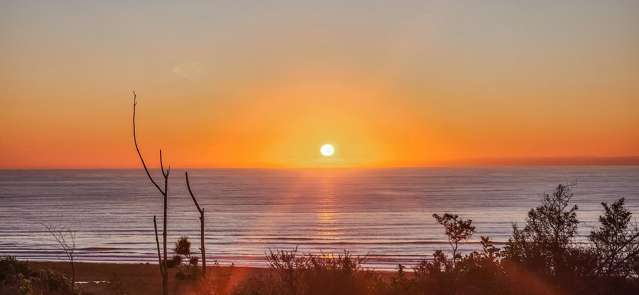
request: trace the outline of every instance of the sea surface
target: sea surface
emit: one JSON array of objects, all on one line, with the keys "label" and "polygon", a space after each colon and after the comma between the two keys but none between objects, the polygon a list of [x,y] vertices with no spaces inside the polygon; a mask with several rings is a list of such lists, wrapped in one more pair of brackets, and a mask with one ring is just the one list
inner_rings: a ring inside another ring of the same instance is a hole
[{"label": "sea surface", "polygon": [[[298,248],[301,252],[340,252],[347,250],[356,255],[365,255],[369,266],[378,269],[393,269],[397,264],[412,265],[431,255],[435,249],[449,249],[442,228],[434,222],[431,214],[450,212],[472,219],[478,230],[471,242],[462,245],[464,251],[477,250],[479,235],[487,235],[499,242],[507,241],[514,223],[522,224],[529,209],[539,204],[544,192],[551,192],[559,183],[574,184],[574,203],[579,205],[580,235],[587,235],[597,224],[602,200],[609,203],[623,196],[634,214],[639,214],[639,166],[601,166],[553,167],[539,166],[534,167],[442,168],[351,170],[293,170],[235,169],[189,170],[192,187],[206,213],[206,244],[209,264],[216,261],[223,265],[265,266],[264,254],[270,250]],[[153,216],[157,215],[161,226],[162,198],[146,177],[143,170],[0,170],[0,255],[13,255],[26,260],[65,260],[64,256],[55,245],[55,240],[46,232],[44,224],[67,228],[76,232],[77,259],[81,261],[122,262],[155,262],[157,257],[153,232]],[[169,233],[170,249],[178,236],[188,236],[197,250],[199,243],[199,225],[198,214],[186,190],[183,171],[174,170],[169,181]]]}]

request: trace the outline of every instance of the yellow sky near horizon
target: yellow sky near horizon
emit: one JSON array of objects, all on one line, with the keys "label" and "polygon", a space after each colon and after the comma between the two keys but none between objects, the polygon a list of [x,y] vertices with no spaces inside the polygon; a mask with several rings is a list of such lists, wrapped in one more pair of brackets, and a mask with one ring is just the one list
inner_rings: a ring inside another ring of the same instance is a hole
[{"label": "yellow sky near horizon", "polygon": [[[392,5],[374,2],[344,4],[331,1],[319,4],[278,1],[271,6],[223,1],[216,3],[193,2],[187,5],[159,2],[141,4],[68,2],[64,3],[9,1],[0,4],[0,153],[0,168],[114,168],[139,166],[131,139],[131,90],[138,92],[138,124],[141,146],[149,162],[156,163],[158,148],[166,151],[168,161],[177,167],[372,167],[442,165],[449,163],[469,163],[478,159],[618,157],[639,156],[639,3],[625,2],[605,5],[596,1],[558,3],[542,1],[528,6],[501,1],[459,3],[407,1]],[[328,142],[337,148],[333,158],[320,157],[319,147]]]}]

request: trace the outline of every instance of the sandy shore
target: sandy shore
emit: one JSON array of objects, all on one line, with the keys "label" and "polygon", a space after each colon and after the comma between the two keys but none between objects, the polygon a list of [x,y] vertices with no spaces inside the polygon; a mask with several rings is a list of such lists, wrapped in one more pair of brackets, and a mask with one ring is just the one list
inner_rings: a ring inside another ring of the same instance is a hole
[{"label": "sandy shore", "polygon": [[[106,263],[76,263],[76,280],[79,287],[93,294],[113,294],[113,286],[117,286],[129,294],[151,294],[155,295],[161,293],[161,279],[158,264],[128,264]],[[230,290],[249,275],[253,273],[266,271],[266,269],[245,267],[211,266],[207,268],[209,279],[221,290]],[[170,294],[191,294],[196,287],[193,281],[176,279],[175,269],[170,269],[169,278]],[[41,269],[46,268],[61,272],[70,276],[72,270],[67,262],[28,262],[33,269]]]}]

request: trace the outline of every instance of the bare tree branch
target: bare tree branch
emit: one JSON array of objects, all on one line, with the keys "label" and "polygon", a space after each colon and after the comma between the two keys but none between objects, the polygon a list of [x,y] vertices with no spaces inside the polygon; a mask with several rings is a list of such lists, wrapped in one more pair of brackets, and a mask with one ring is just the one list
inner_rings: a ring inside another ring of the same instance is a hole
[{"label": "bare tree branch", "polygon": [[[168,257],[167,244],[168,198],[168,180],[170,172],[170,166],[165,172],[162,151],[161,149],[159,155],[161,173],[164,179],[164,188],[163,190],[151,175],[138,146],[136,132],[136,126],[135,122],[136,114],[137,97],[135,91],[133,91],[133,134],[135,147],[143,167],[150,181],[157,189],[163,197],[163,228],[162,232],[163,248],[163,259],[160,261],[162,273],[162,290],[164,295],[168,295],[168,282],[167,261]],[[154,226],[156,234],[156,244],[159,250],[159,243],[157,233],[157,221],[154,217]]]},{"label": "bare tree branch", "polygon": [[[162,195],[166,194],[166,191],[163,191],[160,186],[159,186],[151,175],[143,157],[140,150],[137,142],[136,129],[136,114],[137,96],[135,92],[136,91],[132,91],[134,100],[133,105],[133,121],[132,119],[133,127],[133,135],[134,143],[137,153],[145,171],[152,184],[159,190]],[[162,155],[160,150],[160,162],[162,166]]]},{"label": "bare tree branch", "polygon": [[66,255],[71,267],[72,281],[72,286],[76,285],[75,284],[75,263],[76,237],[75,232],[69,229],[56,227],[57,226],[43,224],[43,225],[49,233],[55,240],[59,247],[64,253]]},{"label": "bare tree branch", "polygon": [[197,208],[198,212],[202,213],[203,211],[203,210],[199,205],[193,193],[191,188],[189,179],[188,172],[185,172],[185,175],[187,187],[189,193],[194,203]]},{"label": "bare tree branch", "polygon": [[159,265],[161,273],[164,274],[166,271],[166,266],[163,262],[161,257],[159,241],[158,235],[157,224],[156,216],[154,214],[153,220],[154,226],[154,230],[156,243],[158,258]]},{"label": "bare tree branch", "polygon": [[204,209],[200,207],[200,206],[191,188],[189,179],[188,172],[185,172],[185,177],[188,190],[189,193],[197,209],[200,214],[200,222],[201,246],[200,248],[202,256],[202,271],[203,275],[206,275],[206,260],[205,237],[205,220]]}]

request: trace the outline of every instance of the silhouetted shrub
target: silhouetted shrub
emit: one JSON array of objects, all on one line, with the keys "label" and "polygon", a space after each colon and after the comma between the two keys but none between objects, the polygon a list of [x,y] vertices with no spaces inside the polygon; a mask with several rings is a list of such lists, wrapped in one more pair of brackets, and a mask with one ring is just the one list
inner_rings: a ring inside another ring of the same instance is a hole
[{"label": "silhouetted shrub", "polygon": [[367,294],[369,288],[375,286],[374,281],[377,275],[361,268],[364,258],[352,256],[348,251],[342,254],[324,253],[318,255],[312,254],[298,254],[297,249],[288,251],[284,250],[271,251],[265,256],[272,271],[251,277],[247,282],[236,290],[234,294],[356,294]]},{"label": "silhouetted shrub", "polygon": [[174,255],[172,258],[167,261],[167,267],[169,268],[173,268],[178,266],[181,265],[183,257],[179,255]]},{"label": "silhouetted shrub", "polygon": [[27,264],[23,262],[19,261],[13,256],[9,256],[5,257],[0,257],[0,283],[12,278],[14,275],[21,274],[29,276],[32,273]]},{"label": "silhouetted shrub", "polygon": [[191,256],[191,244],[187,237],[183,236],[176,241],[174,250],[175,254],[172,259],[168,261],[167,266],[172,268],[173,267],[177,267],[176,278],[184,280],[185,279],[196,279],[200,277],[201,271],[197,267],[199,261],[199,257]]},{"label": "silhouetted shrub", "polygon": [[574,242],[579,222],[576,214],[578,207],[570,203],[573,196],[569,186],[559,185],[553,193],[544,195],[541,205],[529,211],[525,226],[521,229],[514,225],[512,234],[502,251],[486,236],[479,237],[481,248],[465,255],[459,252],[459,245],[474,236],[475,228],[470,221],[450,213],[432,215],[443,227],[451,248],[452,256],[448,256],[441,250],[434,251],[431,259],[424,260],[407,272],[406,267],[400,264],[395,274],[384,277],[361,268],[361,261],[349,255],[299,255],[296,250],[269,252],[266,257],[271,270],[249,278],[240,285],[234,294],[381,294],[385,295],[404,294],[574,294],[639,294],[638,276],[639,264],[639,229],[630,223],[632,214],[625,208],[623,199],[609,205],[603,202],[604,214],[600,218],[601,225],[589,235],[590,243]]},{"label": "silhouetted shrub", "polygon": [[193,256],[191,257],[190,257],[189,261],[189,265],[193,266],[197,266],[199,261],[199,257]]},{"label": "silhouetted shrub", "polygon": [[458,248],[459,242],[467,240],[474,234],[475,228],[472,224],[472,220],[468,219],[468,220],[461,219],[458,215],[446,213],[441,216],[437,214],[432,215],[436,220],[440,224],[444,227],[449,243],[452,249],[452,257],[453,261],[459,258]]},{"label": "silhouetted shrub", "polygon": [[511,262],[519,264],[527,269],[546,276],[564,276],[570,273],[569,263],[571,253],[570,248],[577,231],[578,221],[576,215],[577,205],[570,206],[570,201],[573,195],[569,186],[559,184],[553,194],[545,194],[541,205],[529,211],[525,226],[522,230],[513,224],[513,235],[508,241],[504,251],[504,258]]},{"label": "silhouetted shrub", "polygon": [[188,237],[182,236],[176,241],[174,250],[177,255],[181,255],[186,257],[190,257],[191,253],[191,243],[188,239]]},{"label": "silhouetted shrub", "polygon": [[639,274],[639,231],[636,224],[630,224],[632,213],[624,207],[625,199],[621,198],[609,206],[606,202],[601,203],[604,208],[604,215],[599,217],[600,227],[596,230],[591,232],[589,239],[593,242],[595,255],[597,256],[597,274],[604,277],[626,278],[631,277],[637,277]]},{"label": "silhouetted shrub", "polygon": [[33,271],[26,263],[18,261],[13,257],[2,257],[0,260],[0,295],[27,294],[40,294],[61,295],[74,294],[71,281],[68,277],[60,273],[46,269],[38,271]]},{"label": "silhouetted shrub", "polygon": [[72,289],[72,283],[70,279],[66,276],[64,274],[47,269],[42,270],[38,273],[39,277],[37,281],[42,290],[43,289],[48,291],[44,294],[73,294]]},{"label": "silhouetted shrub", "polygon": [[0,258],[0,294],[30,294],[32,287],[31,282],[29,278],[33,273],[24,262],[17,261],[15,257],[9,256]]},{"label": "silhouetted shrub", "polygon": [[631,294],[639,291],[636,266],[639,262],[639,232],[636,226],[630,226],[631,212],[624,207],[624,199],[620,199],[611,205],[602,202],[605,214],[599,217],[600,227],[589,235],[590,244],[574,243],[578,222],[576,215],[577,205],[570,206],[570,201],[573,195],[568,186],[559,185],[553,194],[546,194],[540,206],[531,210],[526,221],[526,225],[522,230],[513,225],[513,234],[502,253],[504,257],[502,264],[513,263],[515,267],[534,274],[541,280],[551,285],[550,289],[566,294]]},{"label": "silhouetted shrub", "polygon": [[[632,222],[632,214],[625,206],[625,200],[621,199],[611,204],[602,203],[604,212],[599,219],[600,225],[591,232],[587,239],[575,240],[578,224],[577,207],[570,203],[573,194],[568,186],[559,185],[552,194],[545,194],[541,205],[528,211],[525,227],[520,229],[514,224],[512,234],[502,251],[489,237],[481,236],[479,240],[480,249],[464,254],[459,251],[460,244],[467,242],[476,232],[471,220],[449,213],[432,215],[443,227],[451,248],[452,255],[438,249],[427,259],[410,268],[400,264],[395,273],[374,272],[364,268],[365,258],[351,255],[348,251],[339,253],[300,254],[297,249],[269,251],[265,256],[270,269],[250,272],[234,289],[223,288],[219,282],[230,282],[232,269],[224,276],[219,275],[223,271],[213,267],[214,275],[202,276],[198,264],[198,257],[192,256],[188,238],[182,237],[176,242],[175,255],[171,261],[177,268],[176,277],[183,280],[201,278],[196,283],[197,294],[309,295],[330,294],[412,295],[429,294],[639,294],[639,229]],[[0,259],[0,294],[72,294],[70,279],[61,274],[46,270],[33,273],[26,264],[9,257]]]},{"label": "silhouetted shrub", "polygon": [[503,269],[500,264],[500,251],[488,237],[481,236],[480,241],[483,248],[479,251],[475,251],[467,255],[463,255],[458,252],[459,243],[468,239],[475,233],[475,228],[472,224],[472,220],[465,220],[456,215],[447,213],[441,216],[436,214],[432,215],[444,228],[453,254],[450,259],[442,250],[435,251],[431,261],[424,260],[414,268],[414,279],[406,283],[412,286],[403,288],[403,294],[421,294],[425,289],[434,294],[498,294],[502,292],[502,282],[505,278]]}]

